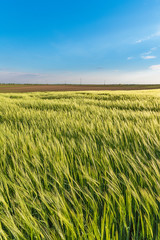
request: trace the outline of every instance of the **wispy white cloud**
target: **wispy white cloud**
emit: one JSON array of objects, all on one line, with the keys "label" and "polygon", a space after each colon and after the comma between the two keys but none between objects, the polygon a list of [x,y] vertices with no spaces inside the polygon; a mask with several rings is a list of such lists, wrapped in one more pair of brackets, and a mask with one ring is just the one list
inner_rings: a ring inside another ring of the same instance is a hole
[{"label": "wispy white cloud", "polygon": [[150,51],[148,51],[142,54],[143,55],[148,55],[152,53],[151,49]]},{"label": "wispy white cloud", "polygon": [[158,49],[158,47],[154,47],[149,50],[154,51]]},{"label": "wispy white cloud", "polygon": [[147,36],[141,39],[139,39],[135,42],[138,44],[144,42],[148,40],[150,40],[156,37],[160,37],[160,31],[159,31],[155,33]]},{"label": "wispy white cloud", "polygon": [[140,55],[143,55],[141,56],[148,55],[153,54],[151,53],[155,51],[159,48],[157,47],[153,47],[151,48],[147,51]]},{"label": "wispy white cloud", "polygon": [[152,53],[158,49],[158,47],[153,47],[151,48],[147,51],[141,54],[140,57],[143,59],[153,59],[158,58],[154,55],[151,55]]},{"label": "wispy white cloud", "polygon": [[140,40],[136,40],[136,42],[137,44],[143,42],[143,39],[138,39]]},{"label": "wispy white cloud", "polygon": [[154,70],[158,70],[159,72],[160,68],[160,64],[156,65],[151,65],[149,68],[149,69]]},{"label": "wispy white cloud", "polygon": [[146,60],[151,59],[155,59],[157,57],[155,56],[141,56],[141,58]]},{"label": "wispy white cloud", "polygon": [[131,60],[135,58],[131,56],[127,58],[127,60]]}]

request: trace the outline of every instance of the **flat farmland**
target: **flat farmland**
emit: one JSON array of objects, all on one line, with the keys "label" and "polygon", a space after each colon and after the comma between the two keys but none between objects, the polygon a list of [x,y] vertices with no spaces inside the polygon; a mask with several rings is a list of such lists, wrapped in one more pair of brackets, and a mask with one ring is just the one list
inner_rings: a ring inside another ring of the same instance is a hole
[{"label": "flat farmland", "polygon": [[66,92],[0,93],[0,239],[9,240],[13,239],[20,240],[95,240],[160,240],[160,90],[144,90],[142,91],[92,91]]},{"label": "flat farmland", "polygon": [[33,85],[25,84],[0,84],[0,93],[16,93],[21,92],[19,93],[28,92],[37,92],[56,91],[94,91],[113,90],[111,91],[118,90],[136,90],[155,89],[160,89],[160,84],[158,85],[67,85],[46,85],[40,84],[42,85],[37,84]]}]

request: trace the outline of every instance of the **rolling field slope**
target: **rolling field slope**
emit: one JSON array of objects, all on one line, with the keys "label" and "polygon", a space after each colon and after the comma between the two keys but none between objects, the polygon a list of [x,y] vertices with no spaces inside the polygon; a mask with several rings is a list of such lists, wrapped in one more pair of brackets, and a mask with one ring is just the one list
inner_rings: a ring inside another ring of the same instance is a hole
[{"label": "rolling field slope", "polygon": [[8,240],[12,239],[21,240],[38,240],[42,239],[49,240],[57,239],[76,240],[105,240],[156,240],[160,239],[160,90],[146,90],[148,91],[108,92],[71,92],[21,93],[0,94],[0,239]]}]

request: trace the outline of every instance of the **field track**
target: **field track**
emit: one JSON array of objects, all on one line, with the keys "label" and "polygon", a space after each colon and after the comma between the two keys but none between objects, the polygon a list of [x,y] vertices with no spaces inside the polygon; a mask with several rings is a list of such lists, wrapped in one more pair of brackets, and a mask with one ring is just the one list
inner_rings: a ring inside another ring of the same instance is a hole
[{"label": "field track", "polygon": [[36,85],[22,84],[0,84],[0,93],[16,93],[21,92],[19,93],[26,92],[36,92],[55,91],[91,91],[109,90],[113,91],[118,90],[136,90],[155,89],[160,89],[160,84],[158,85],[42,85],[34,84]]}]

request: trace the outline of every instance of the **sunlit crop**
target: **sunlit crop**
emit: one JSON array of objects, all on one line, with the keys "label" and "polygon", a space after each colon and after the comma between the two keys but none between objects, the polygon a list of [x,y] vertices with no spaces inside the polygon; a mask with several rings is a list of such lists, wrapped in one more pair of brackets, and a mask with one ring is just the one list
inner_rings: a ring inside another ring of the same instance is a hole
[{"label": "sunlit crop", "polygon": [[95,240],[143,240],[160,240],[160,90],[147,91],[117,92],[87,92],[4,94],[0,94],[0,239],[8,240],[12,239],[51,240],[57,239],[76,240]]}]

